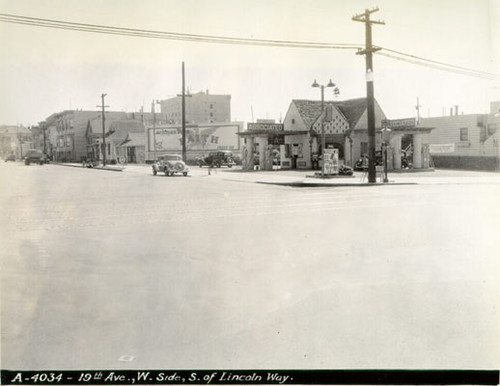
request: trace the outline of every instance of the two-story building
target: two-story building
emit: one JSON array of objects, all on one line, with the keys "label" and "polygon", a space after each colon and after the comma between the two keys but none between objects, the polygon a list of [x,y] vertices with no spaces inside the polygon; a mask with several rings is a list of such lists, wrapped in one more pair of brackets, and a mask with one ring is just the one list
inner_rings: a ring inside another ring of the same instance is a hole
[{"label": "two-story building", "polygon": [[447,168],[491,170],[499,170],[500,150],[500,101],[490,103],[490,112],[486,114],[458,114],[458,108],[448,116],[425,118],[420,118],[420,124],[435,127],[430,136],[430,151],[435,167]]}]

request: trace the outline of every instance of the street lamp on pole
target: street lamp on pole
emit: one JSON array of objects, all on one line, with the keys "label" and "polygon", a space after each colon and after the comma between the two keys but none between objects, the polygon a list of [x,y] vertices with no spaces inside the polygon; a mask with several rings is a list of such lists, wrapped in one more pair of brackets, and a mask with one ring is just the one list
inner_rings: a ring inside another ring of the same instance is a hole
[{"label": "street lamp on pole", "polygon": [[321,90],[321,145],[322,167],[321,176],[324,177],[325,171],[325,143],[324,116],[324,88],[334,88],[334,93],[336,97],[339,93],[339,90],[334,83],[330,79],[328,85],[319,85],[315,79],[311,87],[322,89]]}]

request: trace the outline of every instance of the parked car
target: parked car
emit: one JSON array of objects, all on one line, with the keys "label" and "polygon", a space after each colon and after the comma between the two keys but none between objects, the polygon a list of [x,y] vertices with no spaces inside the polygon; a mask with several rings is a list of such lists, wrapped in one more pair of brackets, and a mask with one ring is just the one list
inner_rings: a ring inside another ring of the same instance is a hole
[{"label": "parked car", "polygon": [[207,166],[220,168],[222,166],[226,166],[230,168],[237,163],[234,161],[232,152],[228,151],[215,151],[210,153],[205,157],[200,157],[198,160],[199,168],[205,165]]},{"label": "parked car", "polygon": [[353,174],[353,168],[352,168],[349,166],[342,164],[339,167],[339,175],[345,175],[352,176]]},{"label": "parked car", "polygon": [[6,156],[4,160],[5,162],[10,161],[15,161],[16,159],[15,160],[15,155],[13,154],[9,154],[11,155]]},{"label": "parked car", "polygon": [[157,161],[152,166],[153,173],[155,176],[159,172],[164,172],[166,176],[172,176],[176,173],[184,174],[182,176],[187,176],[189,171],[189,167],[185,163],[180,155],[174,154],[167,154],[165,155],[159,156]]},{"label": "parked car", "polygon": [[43,163],[48,163],[48,157],[40,150],[34,149],[30,149],[32,150],[28,150],[28,151],[23,158],[24,160],[25,165],[30,165],[30,163],[37,163],[41,165],[45,164]]}]

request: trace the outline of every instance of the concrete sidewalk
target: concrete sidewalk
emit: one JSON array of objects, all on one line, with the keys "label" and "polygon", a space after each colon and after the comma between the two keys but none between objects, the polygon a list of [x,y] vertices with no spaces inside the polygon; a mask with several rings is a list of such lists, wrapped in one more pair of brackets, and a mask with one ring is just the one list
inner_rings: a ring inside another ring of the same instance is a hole
[{"label": "concrete sidewalk", "polygon": [[[270,171],[255,170],[251,171],[242,171],[240,167],[226,168],[226,167],[210,169],[206,167],[201,168],[195,165],[190,165],[189,175],[194,178],[205,177],[205,178],[239,182],[268,184],[297,187],[325,187],[368,186],[390,186],[424,184],[454,184],[459,183],[463,184],[476,183],[500,183],[500,173],[496,172],[440,169],[433,169],[423,170],[419,169],[394,172],[389,172],[388,176],[389,182],[384,184],[381,174],[377,173],[377,183],[368,183],[366,172],[354,172],[354,176],[335,176],[328,178],[315,177],[316,170],[285,170],[277,169]],[[143,164],[127,164],[125,165],[112,165],[90,168],[90,170],[99,170],[118,171],[126,173],[143,174],[152,176],[151,165]],[[79,163],[51,163],[55,165],[85,168]]]}]

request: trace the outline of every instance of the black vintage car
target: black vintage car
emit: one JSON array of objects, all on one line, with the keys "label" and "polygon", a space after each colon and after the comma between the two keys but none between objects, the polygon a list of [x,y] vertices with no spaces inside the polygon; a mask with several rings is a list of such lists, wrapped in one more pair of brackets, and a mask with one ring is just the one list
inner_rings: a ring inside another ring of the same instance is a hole
[{"label": "black vintage car", "polygon": [[49,162],[49,159],[46,154],[45,154],[40,150],[34,149],[30,149],[23,158],[24,160],[25,165],[30,165],[30,163],[37,163],[41,165],[42,165]]},{"label": "black vintage car", "polygon": [[234,161],[232,152],[228,151],[213,151],[208,154],[208,156],[200,157],[198,159],[198,163],[199,167],[205,166],[216,167],[220,168],[222,166],[226,166],[230,168],[234,165],[236,165],[235,161]]}]

